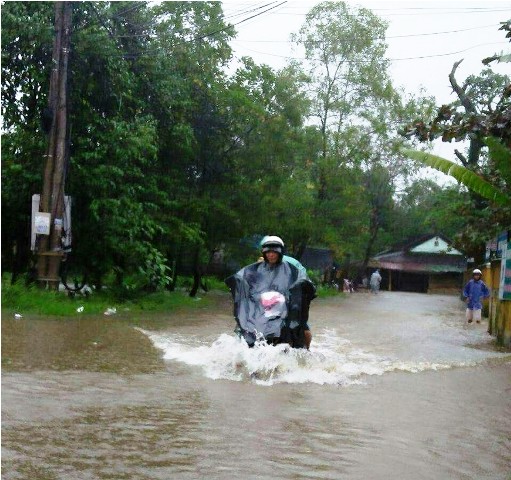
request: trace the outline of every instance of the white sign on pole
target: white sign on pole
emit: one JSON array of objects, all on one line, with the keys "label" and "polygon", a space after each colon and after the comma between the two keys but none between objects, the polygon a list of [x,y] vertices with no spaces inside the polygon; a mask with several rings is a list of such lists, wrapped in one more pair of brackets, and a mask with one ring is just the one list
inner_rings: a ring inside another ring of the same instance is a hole
[{"label": "white sign on pole", "polygon": [[43,212],[36,212],[34,220],[34,229],[36,234],[45,235],[49,235],[50,233],[51,214]]},{"label": "white sign on pole", "polygon": [[[32,217],[31,240],[31,250],[36,251],[36,235],[50,235],[51,213],[39,212],[40,194],[34,194],[32,197]],[[71,197],[66,195],[64,198],[64,215],[63,219],[55,219],[55,226],[61,230],[63,230],[65,234],[62,238],[62,245],[66,250],[70,251],[72,241],[71,222]]]}]

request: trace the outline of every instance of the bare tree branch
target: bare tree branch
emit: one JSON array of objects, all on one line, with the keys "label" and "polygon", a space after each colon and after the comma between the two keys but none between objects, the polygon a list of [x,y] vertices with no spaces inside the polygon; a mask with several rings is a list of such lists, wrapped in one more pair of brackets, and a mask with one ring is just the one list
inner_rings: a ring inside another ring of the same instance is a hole
[{"label": "bare tree branch", "polygon": [[466,111],[470,113],[477,113],[477,110],[474,104],[469,98],[466,94],[466,87],[460,87],[460,86],[455,78],[455,73],[459,65],[462,63],[463,59],[454,63],[453,67],[449,75],[449,80],[454,92],[456,93]]},{"label": "bare tree branch", "polygon": [[467,167],[468,163],[466,157],[458,150],[456,148],[454,152],[458,159],[462,162],[463,166]]}]

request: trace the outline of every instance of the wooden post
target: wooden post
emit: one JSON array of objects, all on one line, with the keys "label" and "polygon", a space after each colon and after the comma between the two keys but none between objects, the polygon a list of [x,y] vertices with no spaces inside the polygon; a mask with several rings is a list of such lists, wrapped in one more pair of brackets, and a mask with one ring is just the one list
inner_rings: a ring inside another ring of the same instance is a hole
[{"label": "wooden post", "polygon": [[72,2],[55,2],[55,34],[52,61],[48,107],[52,115],[52,123],[49,135],[40,207],[40,211],[51,213],[51,227],[49,236],[41,236],[38,251],[38,280],[43,285],[48,285],[52,288],[57,289],[59,284],[59,268],[63,252],[61,242],[62,227],[64,207],[64,195],[67,135],[67,102],[68,94],[67,90],[68,68],[72,19]]}]

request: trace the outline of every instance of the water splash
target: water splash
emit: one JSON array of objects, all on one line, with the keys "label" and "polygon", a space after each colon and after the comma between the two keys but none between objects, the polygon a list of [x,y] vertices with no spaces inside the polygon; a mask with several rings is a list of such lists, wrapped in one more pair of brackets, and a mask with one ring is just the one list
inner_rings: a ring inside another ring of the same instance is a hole
[{"label": "water splash", "polygon": [[325,329],[314,336],[314,347],[311,351],[290,348],[287,344],[268,346],[264,340],[257,342],[253,348],[249,348],[245,342],[234,335],[222,334],[211,343],[197,337],[170,333],[154,332],[137,329],[150,338],[154,345],[163,352],[163,358],[168,361],[176,361],[201,368],[205,376],[211,379],[225,379],[235,381],[249,381],[262,385],[271,385],[279,383],[309,383],[347,386],[365,383],[366,376],[379,375],[394,371],[403,371],[413,373],[429,370],[439,370],[477,364],[476,360],[458,359],[442,360],[426,359],[407,360],[380,355],[362,349],[354,345],[347,339],[339,337],[334,329]]}]

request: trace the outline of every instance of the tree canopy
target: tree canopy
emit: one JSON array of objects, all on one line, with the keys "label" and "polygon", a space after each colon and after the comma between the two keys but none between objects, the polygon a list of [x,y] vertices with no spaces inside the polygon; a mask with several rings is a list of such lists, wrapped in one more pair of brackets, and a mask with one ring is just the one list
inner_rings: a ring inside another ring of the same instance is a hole
[{"label": "tree canopy", "polygon": [[[486,240],[490,239],[511,227],[511,179],[510,175],[511,161],[511,81],[509,76],[494,73],[488,65],[494,60],[488,58],[481,61],[486,66],[478,75],[474,74],[467,77],[461,86],[456,76],[457,69],[462,60],[455,62],[448,77],[457,99],[449,105],[441,105],[430,119],[425,118],[417,119],[403,128],[402,132],[405,137],[418,139],[423,144],[440,137],[444,142],[465,142],[465,152],[457,147],[454,152],[460,164],[423,152],[408,150],[402,150],[406,155],[453,177],[462,184],[469,188],[469,202],[459,209],[459,213],[465,216],[466,222],[457,235],[457,240],[464,246],[465,250],[477,258],[482,259],[482,248]],[[500,29],[508,32],[506,36],[510,39],[511,22],[503,22]]]},{"label": "tree canopy", "polygon": [[[72,197],[73,258],[97,286],[107,282],[124,291],[172,288],[177,275],[194,275],[193,295],[211,258],[221,251],[227,269],[255,260],[253,247],[262,234],[278,234],[285,239],[289,252],[298,258],[307,246],[330,248],[338,259],[351,258],[366,264],[371,255],[402,239],[402,235],[442,230],[453,234],[463,227],[444,200],[454,198],[454,189],[437,187],[414,178],[417,167],[401,149],[405,141],[399,129],[417,118],[432,118],[433,100],[403,93],[393,87],[386,58],[385,23],[372,12],[340,2],[322,2],[312,9],[294,40],[305,47],[307,63],[293,63],[278,71],[246,57],[232,74],[228,74],[234,28],[225,19],[220,2],[73,2],[73,9],[69,71],[69,133],[65,193]],[[2,268],[17,273],[30,271],[35,255],[30,251],[31,195],[41,192],[47,134],[45,124],[52,59],[54,10],[52,2],[5,2],[2,11]],[[470,82],[474,87],[464,93],[481,108],[499,109],[499,91],[507,79],[489,76]],[[429,137],[440,133],[437,124],[415,123],[415,133]],[[484,164],[489,176],[508,170],[496,157]],[[443,109],[443,119],[456,118],[463,104]],[[425,205],[436,205],[430,216],[420,215]]]}]

